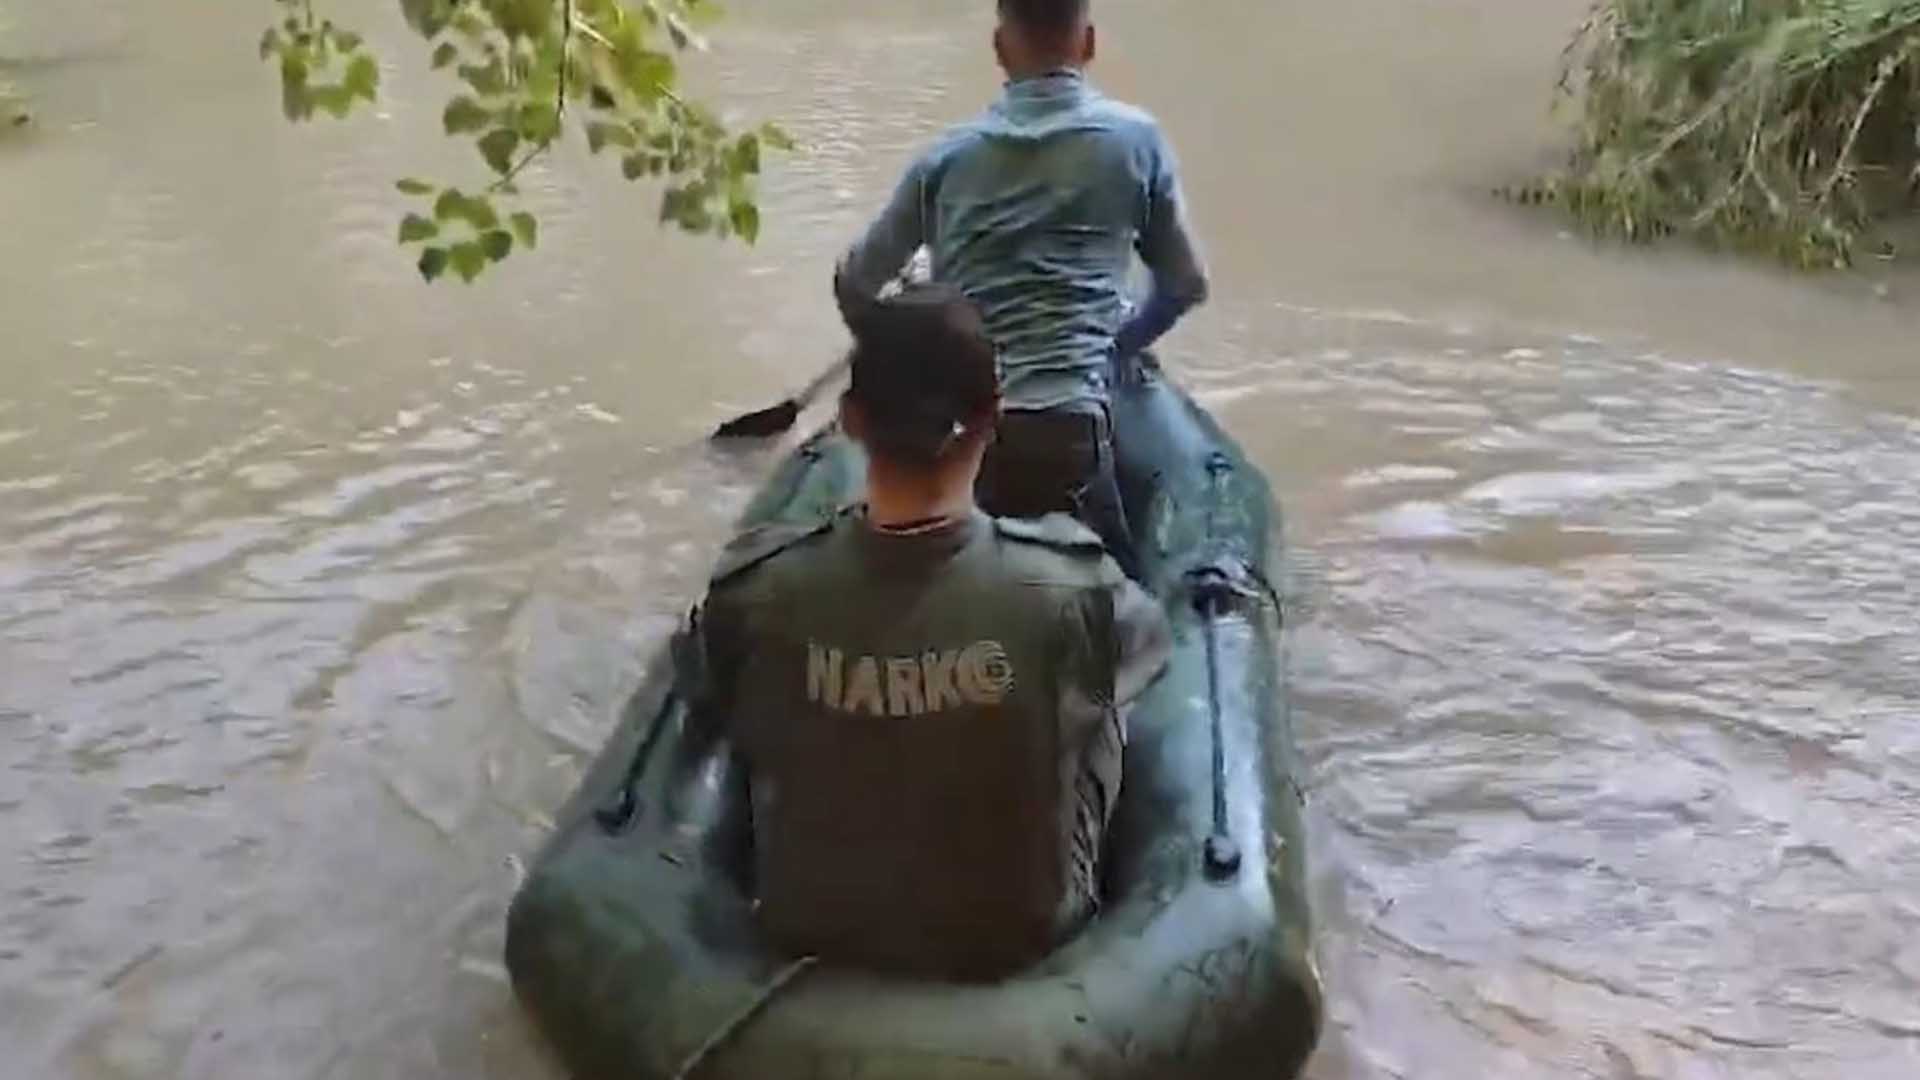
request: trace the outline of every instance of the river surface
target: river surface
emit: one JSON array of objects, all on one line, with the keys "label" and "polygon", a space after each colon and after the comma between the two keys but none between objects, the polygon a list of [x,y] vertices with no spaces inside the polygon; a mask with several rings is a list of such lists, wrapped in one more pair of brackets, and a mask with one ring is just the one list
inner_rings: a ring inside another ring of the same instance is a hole
[{"label": "river surface", "polygon": [[[729,107],[783,119],[808,146],[773,175],[760,247],[723,246],[656,231],[650,198],[577,152],[532,177],[545,243],[471,288],[423,288],[392,243],[399,175],[470,167],[436,132],[443,94],[386,2],[333,0],[387,56],[387,94],[377,117],[292,128],[278,117],[275,77],[252,53],[272,6],[257,0],[0,0],[0,73],[30,95],[39,124],[0,149],[0,1073],[23,1078],[554,1078],[558,1073],[513,1003],[499,960],[502,912],[517,874],[653,649],[698,590],[715,543],[771,457],[718,458],[697,445],[713,422],[801,383],[839,348],[826,270],[913,148],[993,92],[985,1],[741,0],[702,75]],[[1311,769],[1311,854],[1331,1015],[1312,1078],[1902,1078],[1920,1070],[1920,279],[1887,266],[1811,281],[1692,252],[1600,250],[1487,193],[1553,159],[1545,96],[1579,0],[1107,1],[1103,0],[1103,81],[1157,110],[1175,137],[1217,277],[1217,300],[1168,341],[1167,363],[1247,444],[1286,501],[1294,711]]]}]

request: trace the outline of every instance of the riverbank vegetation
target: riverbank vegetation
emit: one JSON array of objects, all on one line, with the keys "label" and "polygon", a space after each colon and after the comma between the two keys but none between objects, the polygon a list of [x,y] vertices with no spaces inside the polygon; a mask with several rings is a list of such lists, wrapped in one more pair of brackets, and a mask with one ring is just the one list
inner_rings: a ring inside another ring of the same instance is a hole
[{"label": "riverbank vegetation", "polygon": [[[626,180],[652,179],[660,185],[659,219],[690,232],[754,241],[761,225],[756,186],[764,152],[790,148],[786,136],[772,124],[736,131],[711,109],[679,92],[678,55],[706,48],[701,30],[718,15],[713,0],[398,0],[407,25],[426,43],[421,61],[457,80],[441,114],[445,135],[470,142],[484,172],[465,185],[409,178],[395,185],[414,205],[397,224],[398,243],[416,253],[418,271],[428,282],[450,275],[469,282],[516,250],[536,246],[539,222],[519,200],[521,176],[572,131],[595,155],[610,150]],[[317,11],[327,0],[273,0],[279,15],[260,40],[260,55],[280,68],[283,111],[295,123],[323,116],[344,118],[378,98],[382,68],[364,38]]]},{"label": "riverbank vegetation", "polygon": [[1643,241],[1679,233],[1696,236],[1717,244],[1771,253],[1802,267],[1844,266],[1853,261],[1874,224],[1915,207],[1920,181],[1920,0],[1598,0],[1566,52],[1560,92],[1577,114],[1574,145],[1564,170],[1521,196],[1560,205],[1596,233]]}]

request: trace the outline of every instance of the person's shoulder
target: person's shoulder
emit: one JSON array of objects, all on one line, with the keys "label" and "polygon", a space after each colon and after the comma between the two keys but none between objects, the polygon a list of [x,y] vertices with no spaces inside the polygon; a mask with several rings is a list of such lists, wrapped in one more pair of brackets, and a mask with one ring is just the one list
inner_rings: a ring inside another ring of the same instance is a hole
[{"label": "person's shoulder", "polygon": [[993,518],[993,527],[1010,559],[1014,560],[1021,575],[1031,580],[1038,578],[1042,583],[1079,586],[1108,586],[1120,584],[1124,577],[1096,533],[1068,514],[1057,513],[1038,518]]},{"label": "person's shoulder", "polygon": [[923,171],[936,171],[950,159],[981,142],[993,125],[995,115],[990,110],[950,125],[934,137],[919,153],[915,161],[916,166]]},{"label": "person's shoulder", "polygon": [[852,515],[854,509],[850,507],[831,514],[803,520],[769,522],[745,530],[729,541],[723,549],[710,578],[710,586],[715,589],[742,584],[763,570],[818,546]]},{"label": "person's shoulder", "polygon": [[1118,129],[1140,137],[1158,140],[1161,136],[1161,126],[1157,118],[1146,108],[1094,91],[1089,98],[1088,108],[1095,111],[1109,123]]}]

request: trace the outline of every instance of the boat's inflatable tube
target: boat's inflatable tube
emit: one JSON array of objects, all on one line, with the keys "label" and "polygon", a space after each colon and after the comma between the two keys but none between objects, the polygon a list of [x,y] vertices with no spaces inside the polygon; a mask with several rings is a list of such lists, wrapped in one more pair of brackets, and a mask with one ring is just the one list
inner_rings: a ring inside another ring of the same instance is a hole
[{"label": "boat's inflatable tube", "polygon": [[[629,1080],[826,1080],[1228,1080],[1293,1076],[1311,1051],[1321,1022],[1320,990],[1310,951],[1296,752],[1286,719],[1277,654],[1278,600],[1264,584],[1273,506],[1266,482],[1208,416],[1149,367],[1115,398],[1123,481],[1149,584],[1164,601],[1177,637],[1172,666],[1134,711],[1108,858],[1105,907],[1094,925],[1035,969],[995,985],[910,982],[798,963],[763,948],[739,884],[746,826],[731,761],[687,750],[668,657],[659,656],[510,909],[506,956],[519,996],[577,1076]],[[828,430],[790,456],[745,514],[747,523],[828,513],[858,494],[863,467],[859,451]]]}]

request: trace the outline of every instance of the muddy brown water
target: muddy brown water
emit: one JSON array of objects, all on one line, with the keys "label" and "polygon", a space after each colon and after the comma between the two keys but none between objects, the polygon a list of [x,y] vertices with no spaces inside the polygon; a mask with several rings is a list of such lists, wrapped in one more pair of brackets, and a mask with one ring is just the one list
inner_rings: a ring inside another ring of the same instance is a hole
[{"label": "muddy brown water", "polygon": [[[252,47],[270,4],[0,0],[2,73],[31,95],[38,124],[0,149],[0,1073],[10,1077],[555,1077],[499,969],[500,917],[516,872],[660,638],[697,591],[714,543],[770,461],[686,449],[712,422],[805,380],[838,346],[825,271],[912,148],[993,92],[984,3],[740,2],[705,73],[728,104],[785,120],[809,146],[770,182],[767,236],[752,250],[658,233],[646,197],[571,154],[533,179],[546,243],[475,288],[422,289],[392,246],[396,175],[467,165],[434,134],[440,94],[386,2],[336,0],[388,56],[388,96],[378,117],[290,129]],[[1104,82],[1156,109],[1176,137],[1218,278],[1218,299],[1168,342],[1168,361],[1268,467],[1288,508],[1294,711],[1311,767],[1312,853],[1331,1015],[1313,1077],[1915,1077],[1920,1065],[1920,321],[1915,278],[1885,267],[1812,282],[1691,252],[1599,250],[1486,194],[1553,158],[1544,95],[1578,0],[1104,2]]]}]

